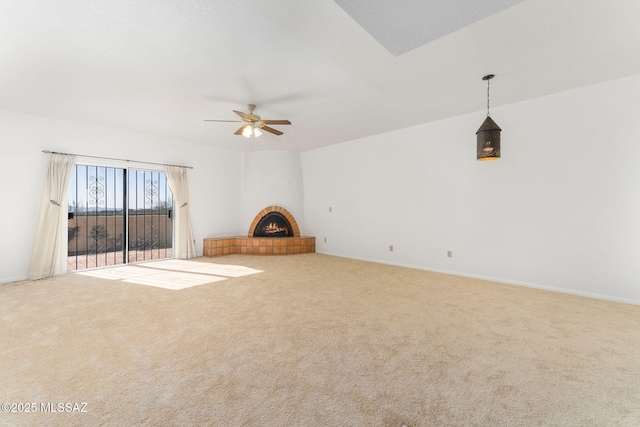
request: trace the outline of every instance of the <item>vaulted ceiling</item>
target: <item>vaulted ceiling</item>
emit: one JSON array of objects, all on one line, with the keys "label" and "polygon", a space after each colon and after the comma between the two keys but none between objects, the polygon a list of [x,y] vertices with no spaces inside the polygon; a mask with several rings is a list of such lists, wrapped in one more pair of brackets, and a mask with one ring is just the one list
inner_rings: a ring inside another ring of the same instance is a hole
[{"label": "vaulted ceiling", "polygon": [[207,122],[203,119],[236,120],[233,110],[247,111],[246,105],[253,102],[262,118],[291,120],[292,126],[273,126],[285,132],[282,136],[266,134],[256,139],[255,150],[306,150],[473,112],[482,119],[486,101],[486,84],[480,79],[491,72],[497,76],[491,83],[491,108],[640,73],[640,2],[636,0],[448,0],[308,0],[304,1],[280,0],[80,0],[0,0],[0,109],[139,132],[230,149],[248,150],[248,139],[233,135],[239,124]]}]

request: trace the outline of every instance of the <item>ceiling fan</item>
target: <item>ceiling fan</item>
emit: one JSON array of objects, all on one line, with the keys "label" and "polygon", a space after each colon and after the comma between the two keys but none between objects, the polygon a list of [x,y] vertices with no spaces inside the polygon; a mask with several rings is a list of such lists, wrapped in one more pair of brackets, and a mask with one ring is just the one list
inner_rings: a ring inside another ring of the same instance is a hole
[{"label": "ceiling fan", "polygon": [[206,120],[204,121],[219,122],[241,122],[244,124],[233,134],[238,135],[242,135],[246,137],[259,136],[265,131],[279,136],[284,133],[267,125],[289,125],[292,123],[288,120],[263,120],[260,116],[252,113],[257,106],[253,104],[248,104],[249,114],[235,110],[231,110],[239,116],[243,120]]}]

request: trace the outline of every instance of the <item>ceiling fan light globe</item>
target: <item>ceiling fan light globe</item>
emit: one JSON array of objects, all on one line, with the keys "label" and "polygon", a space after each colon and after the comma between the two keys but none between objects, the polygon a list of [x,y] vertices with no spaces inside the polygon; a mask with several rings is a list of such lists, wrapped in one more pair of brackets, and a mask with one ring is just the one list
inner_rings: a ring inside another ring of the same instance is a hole
[{"label": "ceiling fan light globe", "polygon": [[248,138],[249,137],[251,136],[252,132],[252,130],[250,126],[245,126],[242,132],[242,135]]},{"label": "ceiling fan light globe", "polygon": [[254,128],[253,132],[255,137],[259,137],[258,136],[262,135],[262,131],[260,131],[260,129],[256,127],[257,128]]}]

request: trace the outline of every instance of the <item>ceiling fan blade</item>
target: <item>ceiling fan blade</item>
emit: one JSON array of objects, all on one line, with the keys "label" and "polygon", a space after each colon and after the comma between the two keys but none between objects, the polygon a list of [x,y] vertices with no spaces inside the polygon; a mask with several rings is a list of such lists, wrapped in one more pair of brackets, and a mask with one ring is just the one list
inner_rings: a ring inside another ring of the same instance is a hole
[{"label": "ceiling fan blade", "polygon": [[234,131],[234,135],[242,135],[243,129],[244,131],[245,126],[244,125],[242,126],[235,132]]},{"label": "ceiling fan blade", "polygon": [[281,125],[291,125],[291,122],[288,120],[261,120],[264,124]]},{"label": "ceiling fan blade", "polygon": [[235,113],[240,116],[243,120],[250,121],[251,121],[251,118],[246,114],[240,111],[235,110],[231,110]]},{"label": "ceiling fan blade", "polygon": [[280,131],[275,129],[268,126],[263,126],[259,129],[263,131],[269,132],[276,135],[281,135],[284,133]]},{"label": "ceiling fan blade", "polygon": [[233,120],[214,120],[206,119],[203,121],[216,122],[241,122],[243,121]]}]

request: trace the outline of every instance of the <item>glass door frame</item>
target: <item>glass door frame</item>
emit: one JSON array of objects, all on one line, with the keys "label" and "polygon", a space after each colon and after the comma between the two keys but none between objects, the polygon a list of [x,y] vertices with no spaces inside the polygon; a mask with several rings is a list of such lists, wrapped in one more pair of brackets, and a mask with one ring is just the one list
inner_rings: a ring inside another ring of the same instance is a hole
[{"label": "glass door frame", "polygon": [[[93,158],[90,160],[84,160],[80,157],[74,164],[74,168],[77,166],[87,166],[91,167],[123,169],[125,177],[123,181],[124,193],[123,197],[125,201],[123,210],[126,210],[123,222],[124,227],[123,234],[123,249],[124,263],[115,265],[123,265],[131,263],[129,255],[129,199],[129,181],[132,171],[139,171],[165,174],[166,180],[166,171],[160,167],[152,167],[148,164],[143,163],[103,159]],[[68,233],[61,233],[59,264],[61,272],[79,271],[81,270],[68,270],[68,260],[69,244]],[[161,259],[171,259],[175,257],[175,236],[176,230],[174,218],[175,206],[175,200],[171,192],[171,205],[168,209],[172,218],[170,234],[171,244],[171,257]],[[63,230],[68,230],[68,220],[69,212],[70,194],[67,194],[67,203],[62,204],[63,214],[60,225]],[[133,261],[134,262],[150,261],[150,259]],[[167,181],[166,185],[169,192],[171,191]]]}]

